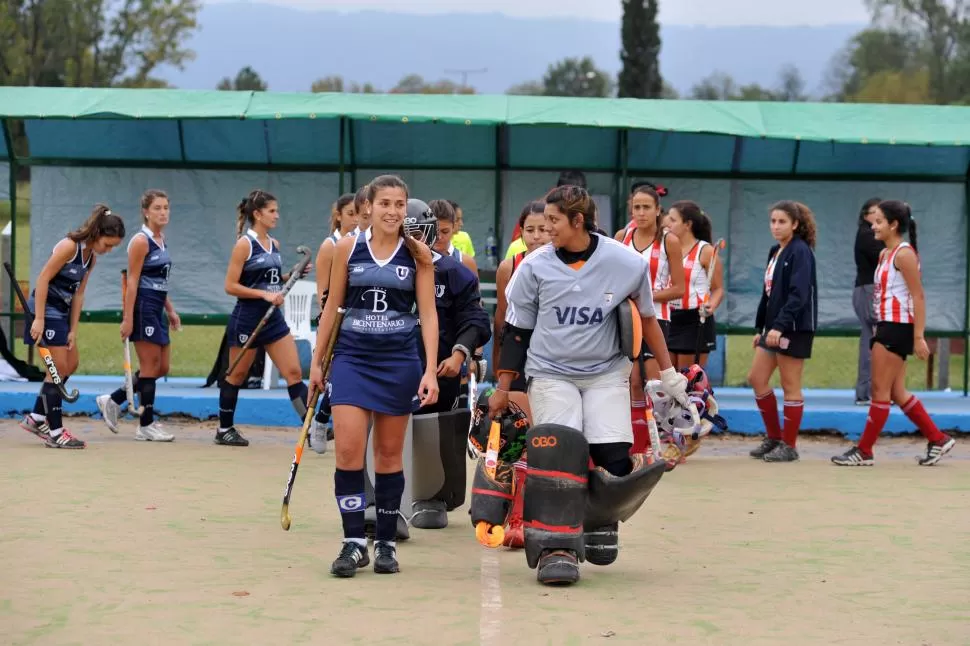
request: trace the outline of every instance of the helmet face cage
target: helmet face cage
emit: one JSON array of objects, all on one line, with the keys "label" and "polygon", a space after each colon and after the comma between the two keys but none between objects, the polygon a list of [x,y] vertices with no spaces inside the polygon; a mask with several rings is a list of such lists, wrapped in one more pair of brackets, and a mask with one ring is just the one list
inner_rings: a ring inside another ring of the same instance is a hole
[{"label": "helmet face cage", "polygon": [[432,248],[437,238],[437,219],[425,202],[413,198],[408,200],[407,209],[407,214],[404,221],[405,234],[422,242]]}]

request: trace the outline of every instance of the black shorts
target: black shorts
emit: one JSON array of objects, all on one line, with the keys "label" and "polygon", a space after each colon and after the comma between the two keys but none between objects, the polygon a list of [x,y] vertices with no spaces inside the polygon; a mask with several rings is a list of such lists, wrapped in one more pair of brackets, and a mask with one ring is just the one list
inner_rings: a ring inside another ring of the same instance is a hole
[{"label": "black shorts", "polygon": [[764,331],[757,346],[767,351],[798,359],[807,359],[811,357],[814,338],[814,332],[790,332],[782,334],[780,345],[776,347],[770,347],[766,345],[765,340],[768,331]]},{"label": "black shorts", "polygon": [[432,405],[424,407],[415,412],[415,414],[436,413],[448,412],[457,408],[459,404],[462,386],[460,377],[438,377],[439,395],[436,403]]},{"label": "black shorts", "polygon": [[905,359],[914,352],[914,325],[909,323],[877,322],[874,335],[870,341],[870,350],[877,341],[891,352]]},{"label": "black shorts", "polygon": [[[698,309],[690,310],[673,310],[671,314],[670,329],[668,336],[668,350],[671,354],[686,355],[692,355],[698,350],[698,333],[700,326]],[[716,350],[716,328],[715,317],[711,316],[705,322],[700,341],[700,354],[706,354]]]},{"label": "black shorts", "polygon": [[[662,331],[665,342],[669,343],[670,329],[670,322],[664,320],[658,319],[658,323]],[[654,359],[655,355],[648,346],[644,338],[643,345],[642,355],[644,359]]]}]

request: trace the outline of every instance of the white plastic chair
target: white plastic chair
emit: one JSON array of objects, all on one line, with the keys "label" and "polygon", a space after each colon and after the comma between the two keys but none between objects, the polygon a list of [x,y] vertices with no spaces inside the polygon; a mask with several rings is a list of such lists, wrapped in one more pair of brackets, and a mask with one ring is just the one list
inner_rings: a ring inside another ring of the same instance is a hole
[{"label": "white plastic chair", "polygon": [[[315,345],[316,336],[311,327],[311,314],[316,295],[316,286],[315,281],[307,280],[298,280],[286,295],[283,307],[283,314],[294,340],[307,340],[310,344],[312,352]],[[265,361],[262,389],[266,390],[277,387],[279,372],[267,354]]]}]

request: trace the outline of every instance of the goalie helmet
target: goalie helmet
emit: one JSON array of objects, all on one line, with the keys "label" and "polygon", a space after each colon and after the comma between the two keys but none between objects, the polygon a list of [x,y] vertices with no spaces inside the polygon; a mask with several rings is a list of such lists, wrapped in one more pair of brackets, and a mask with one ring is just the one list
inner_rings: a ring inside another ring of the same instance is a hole
[{"label": "goalie helmet", "polygon": [[[718,406],[703,370],[698,367],[699,374],[688,375],[688,399],[696,407],[700,422],[700,429],[695,429],[692,415],[689,410],[681,408],[677,403],[663,388],[662,382],[658,380],[649,381],[646,389],[654,407],[654,416],[660,429],[667,432],[678,432],[695,440],[708,434],[716,427],[725,431],[728,425],[718,413]],[[695,389],[703,385],[708,385],[707,389]]]},{"label": "goalie helmet", "polygon": [[404,221],[405,234],[421,241],[429,247],[433,246],[437,238],[437,219],[426,202],[412,198],[407,200],[407,210]]},{"label": "goalie helmet", "polygon": [[[522,409],[513,402],[509,402],[509,409],[498,418],[500,429],[499,460],[511,464],[520,458],[525,448],[526,442],[526,434],[530,427],[528,417]],[[469,434],[469,442],[481,455],[486,453],[489,435],[492,421],[488,414],[489,410],[489,398],[494,392],[494,388],[489,388],[479,394],[473,414],[472,424]]]}]

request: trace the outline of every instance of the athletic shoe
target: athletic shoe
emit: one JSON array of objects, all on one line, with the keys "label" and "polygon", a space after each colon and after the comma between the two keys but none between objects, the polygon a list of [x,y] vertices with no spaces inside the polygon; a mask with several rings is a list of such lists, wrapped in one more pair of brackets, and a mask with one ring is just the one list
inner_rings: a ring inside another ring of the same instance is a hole
[{"label": "athletic shoe", "polygon": [[35,435],[46,443],[51,438],[49,433],[50,429],[48,424],[45,419],[38,420],[31,415],[33,414],[26,414],[19,424],[25,430]]},{"label": "athletic shoe", "polygon": [[72,435],[66,429],[62,429],[60,433],[56,435],[51,434],[46,441],[47,448],[66,449],[84,449],[86,444]]},{"label": "athletic shoe", "polygon": [[946,454],[950,452],[955,445],[955,439],[949,436],[944,434],[944,438],[939,443],[928,442],[927,447],[926,455],[918,458],[918,463],[922,466],[931,466],[937,464]]},{"label": "athletic shoe", "polygon": [[447,506],[444,501],[436,500],[422,500],[416,501],[412,504],[412,513],[410,524],[415,527],[421,529],[442,529],[448,526]]},{"label": "athletic shoe", "polygon": [[134,438],[139,441],[170,442],[174,440],[174,435],[162,429],[160,424],[154,422],[147,426],[139,426]]},{"label": "athletic shoe", "polygon": [[874,461],[873,454],[865,455],[858,447],[854,446],[845,453],[839,456],[833,456],[830,461],[839,466],[874,466]]},{"label": "athletic shoe", "polygon": [[548,585],[569,585],[578,582],[580,578],[580,572],[577,557],[572,551],[563,550],[547,551],[540,557],[537,568],[537,580],[541,583]]},{"label": "athletic shoe", "polygon": [[309,439],[311,448],[319,454],[325,454],[327,450],[327,437],[326,426],[313,418],[311,421],[311,425]]},{"label": "athletic shoe", "polygon": [[773,438],[765,437],[757,448],[749,452],[749,456],[756,459],[762,459],[776,447],[781,441]]},{"label": "athletic shoe", "polygon": [[332,575],[342,578],[350,578],[354,576],[360,568],[366,567],[370,562],[366,546],[352,541],[344,541],[337,559],[333,561],[330,571]]},{"label": "athletic shoe", "polygon": [[618,555],[618,521],[611,524],[599,527],[585,533],[585,551],[586,561],[595,565],[605,566],[613,563]]},{"label": "athletic shoe", "polygon": [[112,433],[118,433],[118,423],[120,412],[120,406],[112,400],[110,395],[101,395],[96,398],[96,403],[102,415],[104,423]]},{"label": "athletic shoe", "polygon": [[871,402],[872,401],[868,398],[856,398],[855,403],[856,406],[866,406],[866,407],[870,406]]},{"label": "athletic shoe", "polygon": [[225,430],[218,430],[214,439],[214,443],[218,445],[245,447],[249,445],[249,441],[242,436],[233,426]]},{"label": "athletic shoe", "polygon": [[388,542],[382,541],[376,541],[374,545],[375,551],[374,572],[380,574],[389,574],[400,572],[399,564],[396,558],[396,547]]},{"label": "athletic shoe", "polygon": [[793,462],[799,460],[799,455],[796,449],[788,445],[783,442],[779,442],[772,450],[763,456],[764,462]]}]

